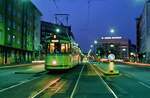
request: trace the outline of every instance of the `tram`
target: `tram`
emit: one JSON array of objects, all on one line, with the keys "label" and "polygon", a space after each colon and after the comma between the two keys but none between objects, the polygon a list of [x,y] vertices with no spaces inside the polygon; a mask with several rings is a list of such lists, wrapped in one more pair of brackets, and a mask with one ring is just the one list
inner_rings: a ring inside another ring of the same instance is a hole
[{"label": "tram", "polygon": [[72,68],[77,65],[81,62],[81,51],[80,49],[73,39],[72,40],[70,36],[65,36],[53,35],[53,39],[52,37],[50,40],[47,44],[46,58],[45,61],[45,69],[48,70],[59,70],[68,69]]}]

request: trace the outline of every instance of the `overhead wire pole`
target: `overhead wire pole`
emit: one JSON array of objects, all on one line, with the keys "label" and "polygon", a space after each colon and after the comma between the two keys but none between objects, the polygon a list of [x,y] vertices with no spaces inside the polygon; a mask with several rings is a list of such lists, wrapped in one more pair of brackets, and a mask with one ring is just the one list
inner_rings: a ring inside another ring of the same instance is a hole
[{"label": "overhead wire pole", "polygon": [[[59,25],[63,24],[64,25],[60,18],[64,18],[65,16],[66,22],[66,26],[68,26],[69,14],[62,14],[61,11],[56,2],[56,0],[52,0],[54,4],[56,8],[61,14],[55,14],[55,20],[56,24],[61,24]],[[67,30],[66,29],[66,33],[69,39],[71,40],[67,32],[69,31]],[[51,1],[51,0],[50,0],[50,1]]]},{"label": "overhead wire pole", "polygon": [[91,4],[90,6],[91,0],[88,0],[88,26],[89,28],[90,18],[90,10]]},{"label": "overhead wire pole", "polygon": [[55,0],[52,0],[56,8],[60,13],[61,11],[57,4]]},{"label": "overhead wire pole", "polygon": [[[92,1],[101,1],[99,0],[88,0],[88,7],[87,20],[87,29],[89,33],[90,29],[89,31],[90,24],[90,20],[91,10],[91,5]],[[90,48],[89,52],[91,50]],[[102,1],[104,0],[100,0]]]},{"label": "overhead wire pole", "polygon": [[[87,17],[87,32],[91,31],[90,30],[89,28],[90,26],[90,9],[91,5],[89,4],[91,4],[91,0],[87,0],[89,1],[86,3],[88,3],[88,7],[86,8],[88,8]],[[90,48],[88,55],[90,54],[91,50]]]},{"label": "overhead wire pole", "polygon": [[[61,11],[56,2],[56,0],[48,0],[51,1],[54,3],[55,7],[58,11],[60,14],[61,12]],[[60,21],[56,16],[56,13],[55,16],[55,21],[57,25],[58,21],[61,23],[61,19]],[[56,20],[57,20],[57,21],[56,22]]]}]

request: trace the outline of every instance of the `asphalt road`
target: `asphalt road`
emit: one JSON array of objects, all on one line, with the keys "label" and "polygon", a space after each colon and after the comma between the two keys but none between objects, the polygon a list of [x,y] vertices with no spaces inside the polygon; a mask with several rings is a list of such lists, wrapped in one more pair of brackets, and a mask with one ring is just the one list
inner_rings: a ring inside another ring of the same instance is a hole
[{"label": "asphalt road", "polygon": [[44,69],[44,65],[34,65],[18,67],[10,68],[0,68],[0,98],[150,98],[150,77],[149,73],[150,71],[150,67],[145,67],[131,66],[119,64],[115,64],[115,67],[120,71],[120,75],[108,76],[103,76],[100,70],[99,69],[102,64],[107,67],[107,64],[102,63],[97,65],[89,64],[83,64],[69,70],[60,72],[46,72]]},{"label": "asphalt road", "polygon": [[[108,76],[104,77],[104,79],[114,92],[118,97],[119,98],[150,98],[150,76],[149,71],[150,73],[150,67],[142,67],[126,65],[119,64],[115,64],[115,67],[120,71],[120,75],[118,76]],[[104,63],[100,63],[102,64],[98,65],[99,67]],[[106,64],[104,64],[104,66],[109,66]]]},{"label": "asphalt road", "polygon": [[11,68],[0,68],[0,98],[101,98],[116,98],[111,90],[102,78],[100,73],[97,70],[97,68],[87,64],[82,64],[70,70],[57,73],[51,73],[44,71],[44,65],[36,65],[26,66]]}]

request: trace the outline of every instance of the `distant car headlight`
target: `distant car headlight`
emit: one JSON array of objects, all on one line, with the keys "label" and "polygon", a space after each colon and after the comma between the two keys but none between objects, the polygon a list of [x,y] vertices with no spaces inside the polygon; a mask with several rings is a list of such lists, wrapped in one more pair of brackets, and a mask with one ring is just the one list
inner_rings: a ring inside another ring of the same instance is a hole
[{"label": "distant car headlight", "polygon": [[52,62],[53,65],[56,65],[57,63],[56,59],[55,61],[54,59]]}]

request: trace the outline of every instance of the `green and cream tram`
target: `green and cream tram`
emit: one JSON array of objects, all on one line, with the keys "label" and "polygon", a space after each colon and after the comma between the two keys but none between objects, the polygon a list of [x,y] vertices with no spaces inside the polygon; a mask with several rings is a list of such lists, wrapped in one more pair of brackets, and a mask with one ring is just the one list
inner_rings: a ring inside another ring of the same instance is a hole
[{"label": "green and cream tram", "polygon": [[[59,69],[69,69],[79,64],[81,60],[80,53],[80,49],[77,44],[67,38],[60,38],[59,36],[59,39],[55,39],[51,40],[50,41],[47,45],[47,51],[45,63],[45,68],[46,70]],[[57,36],[55,35],[54,35],[55,37]]]}]

